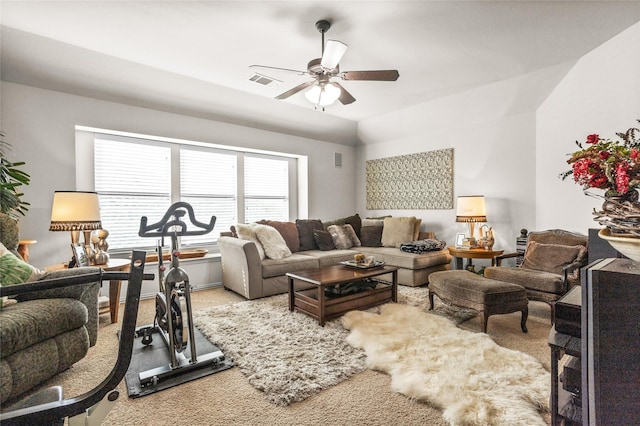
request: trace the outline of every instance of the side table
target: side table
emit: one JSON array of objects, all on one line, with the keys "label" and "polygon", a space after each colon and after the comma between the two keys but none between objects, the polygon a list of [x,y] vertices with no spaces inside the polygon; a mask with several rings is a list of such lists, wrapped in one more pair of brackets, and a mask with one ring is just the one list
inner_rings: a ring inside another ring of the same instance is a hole
[{"label": "side table", "polygon": [[480,248],[457,248],[449,245],[448,249],[449,253],[455,258],[455,265],[456,269],[463,269],[463,258],[469,259],[466,268],[467,269],[474,273],[474,269],[472,259],[492,259],[492,266],[495,266],[495,257],[503,254],[505,250],[487,250]]},{"label": "side table", "polygon": [[[123,281],[117,280],[110,280],[109,287],[109,303],[108,307],[100,308],[99,314],[110,313],[111,321],[113,323],[118,323],[118,315],[120,300],[121,285]],[[131,260],[126,259],[110,259],[106,265],[96,265],[94,266],[99,267],[106,271],[110,271],[129,272]],[[45,270],[50,271],[61,270],[67,268],[67,264],[58,264],[45,267]]]}]

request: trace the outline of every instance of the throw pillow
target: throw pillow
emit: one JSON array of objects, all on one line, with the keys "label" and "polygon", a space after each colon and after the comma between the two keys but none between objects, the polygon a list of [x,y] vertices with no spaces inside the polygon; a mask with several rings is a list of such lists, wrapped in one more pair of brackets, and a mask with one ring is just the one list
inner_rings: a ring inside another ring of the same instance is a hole
[{"label": "throw pillow", "polygon": [[381,240],[382,236],[383,226],[384,222],[383,219],[372,219],[368,218],[362,220],[361,237],[360,235],[361,246],[368,247],[378,247],[382,246]]},{"label": "throw pillow", "polygon": [[236,232],[239,239],[250,241],[254,242],[261,260],[265,258],[265,252],[263,247],[261,243],[258,239],[255,232],[254,227],[257,224],[236,224],[235,227]]},{"label": "throw pillow", "polygon": [[359,215],[357,213],[352,216],[347,217],[334,220],[333,221],[323,222],[324,229],[328,229],[329,226],[334,225],[343,225],[350,224],[359,238],[361,233],[362,221]]},{"label": "throw pillow", "polygon": [[260,224],[256,224],[254,227],[255,235],[263,246],[266,257],[278,260],[291,256],[291,252],[281,234],[274,227]]},{"label": "throw pillow", "polygon": [[271,226],[277,230],[281,235],[284,239],[288,247],[292,253],[294,253],[300,250],[300,240],[298,230],[296,223],[292,222],[287,222],[268,220],[262,220],[256,223]]},{"label": "throw pillow", "polygon": [[523,268],[550,272],[558,274],[562,274],[562,268],[576,261],[583,251],[584,246],[578,245],[574,246],[570,246],[551,244],[543,244],[532,241],[528,243],[523,262],[521,266]]},{"label": "throw pillow", "polygon": [[354,229],[353,228],[350,224],[347,224],[342,226],[343,230],[349,239],[352,245],[352,247],[359,247],[361,246],[361,242],[356,234]]},{"label": "throw pillow", "polygon": [[415,221],[414,224],[413,241],[417,240],[419,238],[420,232],[420,228],[422,220],[421,218],[417,218],[413,217]]},{"label": "throw pillow", "polygon": [[295,222],[297,227],[299,236],[300,244],[299,251],[312,250],[317,250],[318,246],[314,237],[314,231],[319,230],[324,230],[322,222],[318,219],[299,219]]},{"label": "throw pillow", "polygon": [[381,241],[384,247],[400,247],[400,244],[414,241],[415,227],[416,217],[390,217],[384,219],[384,223]]},{"label": "throw pillow", "polygon": [[[16,256],[1,243],[0,244],[0,286],[6,286],[38,280],[46,275],[46,271],[40,270],[34,267]],[[0,300],[0,310],[8,298],[3,296]]]},{"label": "throw pillow", "polygon": [[319,249],[323,251],[327,251],[336,249],[333,239],[331,235],[328,231],[320,230],[314,230],[313,233],[314,238]]},{"label": "throw pillow", "polygon": [[351,240],[344,229],[344,227],[339,225],[331,225],[326,229],[331,235],[336,249],[341,250],[348,249],[354,246]]}]

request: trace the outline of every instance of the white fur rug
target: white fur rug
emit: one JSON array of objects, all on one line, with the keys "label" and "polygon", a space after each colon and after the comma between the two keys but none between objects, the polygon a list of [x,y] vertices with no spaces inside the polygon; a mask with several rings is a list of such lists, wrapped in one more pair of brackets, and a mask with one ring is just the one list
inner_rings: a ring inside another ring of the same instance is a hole
[{"label": "white fur rug", "polygon": [[342,318],[343,325],[351,331],[347,340],[352,346],[366,350],[368,367],[390,374],[392,378],[392,389],[407,396],[430,404],[444,410],[443,417],[453,425],[547,425],[541,414],[548,411],[550,388],[550,375],[536,359],[526,354],[499,346],[486,334],[467,331],[457,328],[454,323],[443,317],[429,314],[416,307],[398,304],[388,304],[381,307],[380,314],[357,311],[348,312]]}]

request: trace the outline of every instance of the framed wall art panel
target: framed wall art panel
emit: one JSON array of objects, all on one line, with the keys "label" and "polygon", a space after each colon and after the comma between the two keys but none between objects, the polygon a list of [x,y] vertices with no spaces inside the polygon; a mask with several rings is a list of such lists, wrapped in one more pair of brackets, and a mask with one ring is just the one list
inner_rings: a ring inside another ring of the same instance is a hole
[{"label": "framed wall art panel", "polygon": [[368,210],[403,209],[453,209],[453,148],[445,149],[366,161],[366,206]]}]

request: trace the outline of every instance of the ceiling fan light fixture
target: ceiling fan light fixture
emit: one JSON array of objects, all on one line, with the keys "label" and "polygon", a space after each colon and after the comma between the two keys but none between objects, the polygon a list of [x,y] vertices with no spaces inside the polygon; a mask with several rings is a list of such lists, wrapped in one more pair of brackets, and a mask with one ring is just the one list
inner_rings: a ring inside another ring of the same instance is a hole
[{"label": "ceiling fan light fixture", "polygon": [[336,68],[347,49],[348,46],[346,44],[336,40],[328,40],[325,46],[321,60],[321,64],[324,69],[328,70],[332,70]]},{"label": "ceiling fan light fixture", "polygon": [[341,91],[337,86],[332,83],[322,84],[324,85],[317,84],[313,85],[310,89],[305,92],[305,96],[309,101],[318,106],[327,106],[332,104],[340,97]]}]

